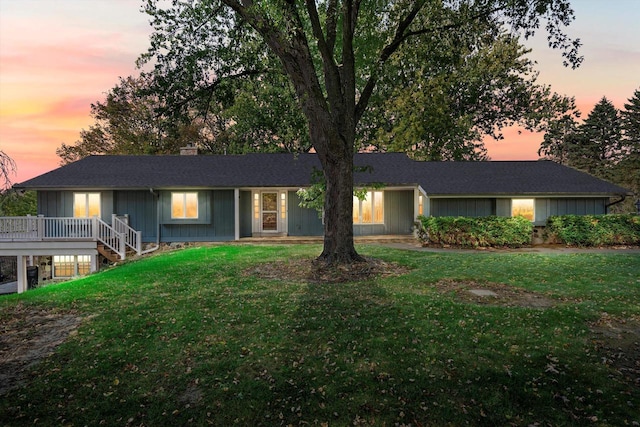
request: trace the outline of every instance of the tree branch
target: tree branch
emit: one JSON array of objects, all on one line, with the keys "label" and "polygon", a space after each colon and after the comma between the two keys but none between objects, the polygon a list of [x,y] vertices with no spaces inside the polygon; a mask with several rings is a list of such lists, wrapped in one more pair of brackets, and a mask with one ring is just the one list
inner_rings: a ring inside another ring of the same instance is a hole
[{"label": "tree branch", "polygon": [[409,11],[405,18],[399,22],[395,32],[394,39],[386,46],[382,50],[370,77],[369,78],[356,105],[356,123],[358,123],[365,111],[376,84],[379,70],[390,56],[395,52],[406,38],[405,32],[413,22],[421,9],[425,5],[425,0],[420,0],[415,3],[413,8]]},{"label": "tree branch", "polygon": [[330,101],[335,105],[332,106],[337,108],[336,101],[341,99],[341,77],[333,56],[333,49],[335,48],[327,43],[323,33],[321,24],[316,6],[315,0],[305,0],[306,8],[310,18],[313,35],[317,40],[318,46],[323,63],[325,79],[325,83]]},{"label": "tree branch", "polygon": [[386,46],[382,49],[376,65],[363,90],[356,107],[356,124],[364,113],[377,82],[378,71],[384,64],[399,48],[407,39],[421,35],[449,30],[460,27],[468,23],[479,19],[488,17],[493,14],[507,9],[507,5],[493,8],[471,16],[467,19],[448,24],[430,28],[426,27],[412,31],[407,31],[410,26],[425,3],[425,0],[419,0],[414,6],[404,19],[399,23],[395,33],[394,39]]}]

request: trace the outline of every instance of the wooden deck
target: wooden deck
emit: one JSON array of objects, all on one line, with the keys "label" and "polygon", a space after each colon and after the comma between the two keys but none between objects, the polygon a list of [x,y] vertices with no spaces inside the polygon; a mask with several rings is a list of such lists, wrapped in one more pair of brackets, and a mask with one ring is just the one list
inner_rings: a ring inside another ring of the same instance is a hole
[{"label": "wooden deck", "polygon": [[111,225],[96,217],[88,218],[31,216],[19,217],[0,217],[0,249],[10,249],[6,245],[11,243],[11,247],[24,249],[30,245],[34,248],[54,247],[58,244],[62,245],[74,242],[94,242],[102,244],[117,254],[121,259],[125,259],[127,247],[140,254],[142,245],[140,232],[129,227],[126,219],[113,214]]}]

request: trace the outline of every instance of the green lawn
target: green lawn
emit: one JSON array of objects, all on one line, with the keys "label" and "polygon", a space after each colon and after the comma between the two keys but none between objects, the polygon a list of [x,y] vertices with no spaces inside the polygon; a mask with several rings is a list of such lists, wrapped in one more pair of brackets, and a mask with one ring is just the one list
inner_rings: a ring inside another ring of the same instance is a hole
[{"label": "green lawn", "polygon": [[[261,264],[288,263],[318,255],[320,246],[209,246],[156,255],[81,279],[0,298],[0,325],[10,322],[15,313],[36,309],[56,316],[68,312],[83,317],[81,325],[54,354],[33,367],[23,385],[0,396],[0,425],[340,425],[599,425],[629,425],[640,420],[640,385],[637,372],[621,369],[613,354],[602,349],[604,337],[615,337],[613,326],[640,326],[640,255],[619,253],[545,255],[509,253],[427,253],[370,246],[358,247],[362,254],[409,267],[408,274],[343,284],[317,284],[300,280],[264,279],[255,274]],[[459,298],[454,290],[437,285],[444,278],[448,283],[501,284],[538,295],[554,304],[541,308],[515,304],[485,304]],[[623,351],[639,350],[633,344]]]}]

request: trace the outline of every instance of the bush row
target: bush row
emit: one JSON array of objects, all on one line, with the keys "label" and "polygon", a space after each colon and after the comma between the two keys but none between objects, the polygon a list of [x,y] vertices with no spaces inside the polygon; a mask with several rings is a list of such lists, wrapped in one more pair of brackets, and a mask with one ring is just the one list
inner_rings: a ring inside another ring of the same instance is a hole
[{"label": "bush row", "polygon": [[417,229],[418,239],[425,245],[429,244],[442,245],[450,245],[468,248],[487,247],[522,247],[530,244],[533,228],[532,222],[522,217],[499,217],[495,216],[474,218],[470,217],[428,217],[420,216]]},{"label": "bush row", "polygon": [[551,243],[560,243],[577,246],[600,246],[623,245],[640,245],[640,216],[629,214],[615,215],[609,214],[607,215],[574,215],[552,216],[548,218],[545,234],[545,240]]}]

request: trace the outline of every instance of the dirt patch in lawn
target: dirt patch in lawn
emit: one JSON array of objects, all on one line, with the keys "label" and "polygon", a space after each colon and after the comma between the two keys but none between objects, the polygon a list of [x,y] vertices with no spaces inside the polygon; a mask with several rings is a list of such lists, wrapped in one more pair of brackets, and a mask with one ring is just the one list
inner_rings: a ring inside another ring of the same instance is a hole
[{"label": "dirt patch in lawn", "polygon": [[605,313],[599,320],[591,325],[591,330],[593,334],[593,341],[599,354],[602,354],[602,361],[616,370],[620,376],[626,379],[637,387],[640,387],[640,316],[625,318],[613,317]]},{"label": "dirt patch in lawn", "polygon": [[40,361],[53,353],[57,347],[76,331],[82,320],[76,313],[51,310],[18,304],[13,307],[3,308],[2,319],[0,323],[0,396],[19,386],[25,381],[27,372]]},{"label": "dirt patch in lawn", "polygon": [[439,292],[446,293],[453,293],[456,300],[467,303],[472,303],[484,305],[503,306],[516,306],[534,308],[547,308],[556,305],[556,301],[538,293],[529,291],[504,284],[488,282],[460,281],[449,279],[442,279],[434,285]]},{"label": "dirt patch in lawn", "polygon": [[404,275],[410,271],[407,267],[373,258],[365,258],[364,262],[356,262],[349,264],[331,265],[311,259],[298,259],[260,264],[245,270],[244,274],[248,276],[256,276],[264,279],[296,281],[307,283],[345,283],[362,281],[379,277]]}]

